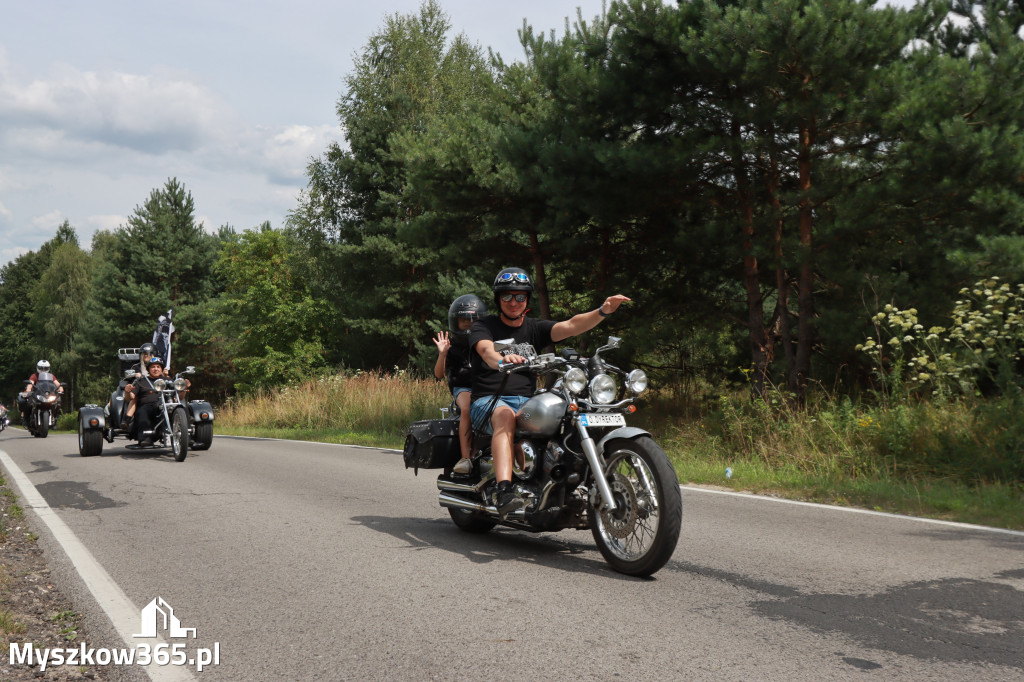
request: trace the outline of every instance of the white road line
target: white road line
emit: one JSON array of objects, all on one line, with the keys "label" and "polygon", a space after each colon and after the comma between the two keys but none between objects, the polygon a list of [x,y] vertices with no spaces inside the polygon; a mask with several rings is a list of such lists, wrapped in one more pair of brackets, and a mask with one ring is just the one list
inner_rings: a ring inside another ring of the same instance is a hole
[{"label": "white road line", "polygon": [[[65,552],[78,573],[128,648],[134,649],[138,644],[132,637],[132,633],[139,627],[141,610],[133,604],[124,592],[39,493],[27,477],[5,451],[0,448],[0,461],[18,488],[24,507],[32,509],[49,530]],[[195,679],[184,666],[140,666],[154,682],[175,682]]]},{"label": "white road line", "polygon": [[794,500],[770,496],[700,487],[680,485],[681,489],[697,492],[739,497],[751,500],[774,502],[827,509],[827,510],[878,516],[972,530],[1013,535],[1015,536],[1024,537],[1024,532],[1007,529],[934,519],[883,512],[852,507],[846,507]]},{"label": "white road line", "polygon": [[[764,495],[685,485],[680,484],[681,489],[699,492],[740,497],[750,500],[775,502],[821,508],[833,511],[872,515],[978,531],[998,533],[1024,537],[1024,531],[1018,531],[972,524],[883,512],[852,507],[847,507],[800,501]],[[401,453],[401,450],[368,446],[334,443],[314,442],[318,444],[363,449],[373,449],[388,452]],[[279,441],[301,443],[310,443],[315,441],[298,441],[285,439],[221,435],[226,438]]]}]

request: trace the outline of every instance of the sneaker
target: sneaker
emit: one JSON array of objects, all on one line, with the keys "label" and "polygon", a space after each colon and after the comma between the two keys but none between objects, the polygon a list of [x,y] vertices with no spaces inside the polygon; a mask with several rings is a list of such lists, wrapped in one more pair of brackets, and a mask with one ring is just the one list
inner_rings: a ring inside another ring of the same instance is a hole
[{"label": "sneaker", "polygon": [[452,468],[452,473],[459,475],[466,475],[472,472],[472,461],[468,458],[460,458],[457,464]]},{"label": "sneaker", "polygon": [[498,486],[496,498],[496,507],[500,518],[504,519],[507,514],[524,506],[523,500],[516,496],[509,481],[502,481]]}]

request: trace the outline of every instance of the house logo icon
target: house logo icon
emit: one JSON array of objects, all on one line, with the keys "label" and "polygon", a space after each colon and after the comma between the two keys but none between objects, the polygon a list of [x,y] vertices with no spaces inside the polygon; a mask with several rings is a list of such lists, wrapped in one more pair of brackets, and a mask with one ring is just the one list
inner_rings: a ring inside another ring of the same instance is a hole
[{"label": "house logo icon", "polygon": [[138,638],[154,638],[158,636],[158,632],[165,632],[170,638],[187,638],[191,632],[191,638],[196,638],[196,628],[183,628],[179,620],[173,613],[173,609],[163,598],[158,596],[141,610],[141,633],[132,636]]}]

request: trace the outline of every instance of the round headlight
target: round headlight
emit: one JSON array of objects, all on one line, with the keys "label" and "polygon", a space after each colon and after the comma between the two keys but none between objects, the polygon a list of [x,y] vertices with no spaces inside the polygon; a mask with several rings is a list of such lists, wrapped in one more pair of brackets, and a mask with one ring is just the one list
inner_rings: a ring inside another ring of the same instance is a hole
[{"label": "round headlight", "polygon": [[153,384],[155,389],[162,391],[166,387],[167,383],[164,379],[158,379]]},{"label": "round headlight", "polygon": [[564,383],[571,394],[576,395],[580,394],[586,387],[587,381],[586,373],[581,369],[577,367],[573,367],[566,372],[563,378]]},{"label": "round headlight", "polygon": [[648,388],[648,379],[646,374],[643,370],[636,369],[628,373],[626,380],[626,385],[629,391],[635,394],[640,394]]},{"label": "round headlight", "polygon": [[186,379],[182,378],[176,378],[173,383],[175,390],[180,391],[184,391],[187,387],[187,383]]},{"label": "round headlight", "polygon": [[614,400],[617,389],[614,379],[610,376],[606,374],[598,374],[591,380],[589,390],[590,396],[593,402],[600,404],[605,404],[610,403]]}]

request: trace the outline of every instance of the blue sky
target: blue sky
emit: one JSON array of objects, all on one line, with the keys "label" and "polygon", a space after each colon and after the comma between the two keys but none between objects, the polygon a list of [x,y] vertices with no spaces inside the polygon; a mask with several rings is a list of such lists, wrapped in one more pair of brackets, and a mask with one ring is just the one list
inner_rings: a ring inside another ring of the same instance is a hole
[{"label": "blue sky", "polygon": [[[74,226],[85,249],[97,229],[118,227],[168,177],[177,177],[193,193],[197,217],[209,231],[227,223],[242,231],[267,220],[279,227],[305,184],[304,169],[309,158],[343,136],[334,108],[354,59],[388,14],[417,12],[420,0],[382,0],[372,3],[343,0],[248,0],[244,3],[215,0],[181,0],[171,3],[106,0],[45,0],[41,3],[0,1],[0,266],[50,239],[65,218]],[[517,35],[525,17],[536,31],[563,30],[566,16],[575,18],[578,7],[587,20],[601,12],[601,0],[439,0],[452,22],[452,34],[463,33],[473,42],[499,52],[508,62],[522,57]]]}]

